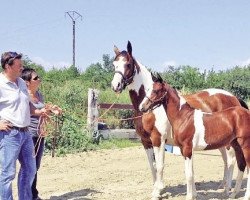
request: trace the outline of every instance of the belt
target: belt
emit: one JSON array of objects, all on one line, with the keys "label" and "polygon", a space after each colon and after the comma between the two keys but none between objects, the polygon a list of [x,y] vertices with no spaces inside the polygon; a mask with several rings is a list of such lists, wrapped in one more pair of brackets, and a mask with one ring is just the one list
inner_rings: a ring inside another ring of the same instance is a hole
[{"label": "belt", "polygon": [[20,127],[12,126],[12,128],[17,130],[21,132],[23,132],[28,131],[28,127]]}]

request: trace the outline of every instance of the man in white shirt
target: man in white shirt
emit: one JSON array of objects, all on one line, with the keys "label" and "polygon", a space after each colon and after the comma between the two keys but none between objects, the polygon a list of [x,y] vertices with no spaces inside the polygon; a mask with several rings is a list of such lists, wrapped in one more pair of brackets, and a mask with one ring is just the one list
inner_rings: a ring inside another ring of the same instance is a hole
[{"label": "man in white shirt", "polygon": [[22,55],[15,52],[4,52],[1,57],[1,63],[3,71],[0,75],[0,200],[13,200],[12,189],[12,182],[15,177],[16,161],[19,160],[20,164],[20,170],[18,176],[18,194],[19,200],[32,200],[31,186],[36,172],[35,158],[33,156],[34,145],[31,136],[28,131],[28,127],[30,123],[30,114],[40,115],[43,113],[47,113],[46,109],[38,110],[34,108],[30,102],[26,84],[20,77],[23,69],[22,59]]}]

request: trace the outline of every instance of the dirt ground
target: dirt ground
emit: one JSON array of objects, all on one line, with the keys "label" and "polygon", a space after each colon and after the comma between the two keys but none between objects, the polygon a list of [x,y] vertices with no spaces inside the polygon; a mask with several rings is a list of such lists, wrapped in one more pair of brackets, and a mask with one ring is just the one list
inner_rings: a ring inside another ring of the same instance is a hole
[{"label": "dirt ground", "polygon": [[[44,157],[41,168],[39,172],[39,181],[38,186],[40,191],[40,195],[43,199],[54,200],[90,200],[94,199],[103,200],[150,200],[152,189],[152,181],[151,174],[144,149],[141,147],[131,147],[123,149],[102,150],[82,153],[53,158],[49,156]],[[222,189],[217,189],[222,178],[223,170],[223,163],[219,151],[207,151],[205,152],[196,152],[194,159],[194,165],[196,185],[198,196],[197,200],[222,199],[227,199]],[[180,200],[184,200],[186,191],[184,171],[184,161],[181,156],[177,156],[167,153],[165,155],[165,164],[164,177],[165,187],[162,193],[163,199]],[[241,191],[238,200],[243,198],[246,185],[246,174],[244,175],[243,188]],[[16,183],[14,183],[14,193],[16,198]],[[233,176],[236,177],[236,170]]]}]

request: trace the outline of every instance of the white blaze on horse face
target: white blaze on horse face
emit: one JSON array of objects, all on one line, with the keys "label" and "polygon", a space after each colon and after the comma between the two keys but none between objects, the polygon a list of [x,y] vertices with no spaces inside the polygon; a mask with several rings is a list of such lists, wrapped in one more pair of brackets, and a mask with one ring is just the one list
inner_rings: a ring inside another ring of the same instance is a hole
[{"label": "white blaze on horse face", "polygon": [[208,145],[205,141],[205,127],[203,123],[203,115],[204,113],[202,111],[195,109],[194,116],[194,123],[195,131],[193,139],[193,149],[196,150],[204,150]]},{"label": "white blaze on horse face", "polygon": [[225,95],[232,96],[234,96],[229,92],[221,89],[212,88],[208,89],[202,90],[208,92],[210,96],[217,94],[221,94],[220,93]]},{"label": "white blaze on horse face", "polygon": [[[122,85],[122,80],[123,78],[121,74],[117,73],[115,73],[113,79],[111,83],[112,84],[112,88],[115,90],[122,89],[120,88]],[[115,66],[115,71],[119,71],[120,72],[124,75],[125,71],[125,66],[126,62],[124,61],[122,57],[121,56],[118,60],[113,62],[114,68]]]}]

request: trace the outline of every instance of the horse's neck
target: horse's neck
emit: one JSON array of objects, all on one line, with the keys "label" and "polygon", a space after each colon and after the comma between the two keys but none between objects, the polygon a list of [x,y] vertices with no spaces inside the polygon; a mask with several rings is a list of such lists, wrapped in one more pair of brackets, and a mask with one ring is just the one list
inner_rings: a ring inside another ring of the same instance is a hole
[{"label": "horse's neck", "polygon": [[144,66],[138,62],[137,62],[139,66],[139,71],[136,71],[136,73],[133,79],[133,81],[128,87],[129,90],[135,90],[138,94],[138,92],[143,84],[145,90],[146,90],[152,87],[153,83],[151,73],[147,70],[145,66]]},{"label": "horse's neck", "polygon": [[[168,117],[171,124],[177,119],[179,118],[182,113],[186,112],[186,109],[190,110],[191,107],[187,103],[184,98],[180,95],[178,93],[175,89],[169,86],[168,87],[167,93],[164,104],[165,104],[164,107],[166,111]],[[184,105],[186,106],[183,106]]]},{"label": "horse's neck", "polygon": [[143,99],[144,99],[146,92],[145,92],[146,90],[151,88],[153,84],[151,73],[147,70],[145,66],[144,66],[138,62],[137,62],[139,66],[139,71],[136,71],[136,73],[133,79],[133,82],[129,85],[128,86],[129,91],[131,100],[133,105],[136,110],[139,110],[139,106]]}]

